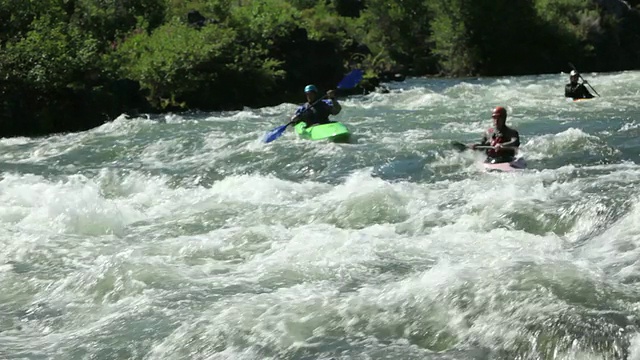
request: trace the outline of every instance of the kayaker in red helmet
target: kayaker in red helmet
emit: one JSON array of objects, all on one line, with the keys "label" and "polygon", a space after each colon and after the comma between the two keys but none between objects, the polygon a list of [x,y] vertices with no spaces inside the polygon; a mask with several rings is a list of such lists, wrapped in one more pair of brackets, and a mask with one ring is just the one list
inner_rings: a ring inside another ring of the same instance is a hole
[{"label": "kayaker in red helmet", "polygon": [[492,116],[494,127],[487,130],[479,144],[473,144],[469,146],[474,149],[477,146],[491,146],[494,148],[486,150],[487,158],[486,162],[495,163],[509,162],[513,160],[520,145],[519,133],[515,130],[506,126],[507,111],[504,107],[500,106],[493,109]]}]

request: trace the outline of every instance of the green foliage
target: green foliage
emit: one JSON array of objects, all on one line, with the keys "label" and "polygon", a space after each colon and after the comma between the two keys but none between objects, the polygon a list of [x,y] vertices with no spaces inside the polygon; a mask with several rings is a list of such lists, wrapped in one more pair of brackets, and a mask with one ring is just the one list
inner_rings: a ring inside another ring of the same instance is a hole
[{"label": "green foliage", "polygon": [[333,5],[322,2],[316,6],[301,13],[303,18],[301,22],[308,32],[309,39],[323,41],[325,40],[338,44],[349,38],[346,30],[350,19],[336,16],[336,11]]},{"label": "green foliage", "polygon": [[231,26],[238,30],[242,40],[266,44],[274,38],[280,38],[288,36],[292,30],[296,28],[300,20],[298,16],[298,11],[286,1],[282,0],[255,0],[246,6],[233,8],[231,22]]},{"label": "green foliage", "polygon": [[565,44],[571,41],[571,46],[575,48],[576,42],[585,41],[589,32],[599,27],[599,13],[592,1],[588,0],[536,0],[535,5],[538,14],[542,20],[551,31],[561,38]]},{"label": "green foliage", "polygon": [[139,23],[139,19],[143,19],[146,26],[145,30],[151,30],[159,26],[164,21],[165,9],[163,2],[156,0],[76,0],[70,3],[75,4],[72,17],[70,21],[80,28],[92,34],[94,38],[98,39],[105,45],[115,40],[117,36],[123,35],[135,29]]},{"label": "green foliage", "polygon": [[592,1],[588,0],[535,0],[535,7],[538,13],[543,20],[549,22],[553,22],[561,26],[577,26],[580,22],[580,15],[589,11],[594,8]]},{"label": "green foliage", "polygon": [[432,22],[432,34],[431,39],[434,44],[433,53],[439,57],[439,64],[444,71],[454,74],[468,74],[474,70],[477,50],[470,42],[470,32],[465,24],[464,11],[464,0],[435,0],[429,5],[434,14],[434,18]]},{"label": "green foliage", "polygon": [[0,2],[0,45],[10,40],[17,41],[27,33],[31,28],[32,22],[39,17],[46,14],[51,20],[64,21],[65,14],[62,1],[50,0],[36,0],[32,1],[18,0],[4,0]]},{"label": "green foliage", "polygon": [[521,64],[529,64],[530,72],[537,72],[541,70],[536,68],[540,55],[546,53],[538,18],[531,1],[494,0],[489,7],[486,3],[467,0],[463,2],[462,16],[467,30],[468,43],[472,50],[469,54],[472,64],[474,73],[508,75],[527,72],[526,68]]},{"label": "green foliage", "polygon": [[167,17],[168,21],[182,20],[183,21],[187,19],[187,14],[191,11],[199,11],[206,19],[212,19],[218,22],[225,22],[230,15],[231,10],[233,6],[238,6],[238,3],[243,3],[238,0],[167,0]]},{"label": "green foliage", "polygon": [[183,24],[171,23],[160,27],[150,35],[144,32],[130,36],[118,48],[114,55],[118,58],[117,63],[122,64],[120,76],[138,81],[143,87],[150,90],[152,98],[158,100],[162,98],[174,98],[205,81],[216,81],[216,76],[218,71],[233,60],[232,47],[235,40],[235,33],[229,29],[222,29],[215,27],[206,27],[200,31]]},{"label": "green foliage", "polygon": [[366,2],[367,6],[361,15],[366,34],[363,40],[368,45],[377,60],[375,66],[380,70],[384,70],[398,63],[414,69],[413,72],[423,74],[431,70],[432,46],[430,36],[433,15],[425,0],[401,0],[393,2],[382,0],[371,0]]},{"label": "green foliage", "polygon": [[589,34],[592,32],[600,32],[600,15],[598,10],[593,2],[589,0],[558,0],[554,1],[544,0],[535,0],[535,6],[536,12],[542,22],[546,39],[546,43],[556,54],[556,59],[562,59],[565,64],[569,59],[582,58],[588,58],[592,53],[594,49],[594,44],[589,42]]},{"label": "green foliage", "polygon": [[3,69],[4,77],[24,83],[28,86],[41,90],[64,88],[68,86],[81,86],[84,79],[84,74],[98,66],[99,57],[96,40],[85,34],[78,28],[61,22],[57,22],[49,16],[42,16],[31,24],[32,30],[28,31],[22,41],[8,43],[4,52],[0,53],[0,63]]},{"label": "green foliage", "polygon": [[345,17],[354,18],[358,18],[365,6],[365,0],[332,0],[332,4],[333,3],[338,15]]},{"label": "green foliage", "polygon": [[324,1],[316,0],[289,0],[289,4],[290,2],[297,10],[301,10],[310,9],[314,7],[323,2]]},{"label": "green foliage", "polygon": [[439,0],[429,3],[435,15],[432,25],[433,31],[434,53],[438,56],[440,65],[445,73],[462,75],[479,74],[505,75],[543,72],[552,71],[572,58],[586,56],[589,48],[582,45],[586,39],[587,34],[594,26],[593,19],[598,17],[589,7],[588,0],[534,0],[513,2],[509,0],[494,0],[490,2],[481,2],[470,0]]},{"label": "green foliage", "polygon": [[185,106],[202,105],[204,99],[198,99],[195,104],[190,104],[186,95],[200,92],[210,94],[214,88],[224,95],[228,86],[226,81],[231,78],[240,78],[240,74],[253,74],[253,81],[260,82],[260,89],[268,90],[279,74],[276,68],[278,63],[264,58],[265,51],[260,46],[246,47],[239,44],[236,31],[232,29],[211,25],[198,29],[179,23],[169,23],[158,28],[151,34],[144,32],[129,37],[110,58],[117,64],[122,64],[120,75],[137,81],[150,92],[150,99],[158,104],[164,99],[176,99],[180,102],[186,101]]}]

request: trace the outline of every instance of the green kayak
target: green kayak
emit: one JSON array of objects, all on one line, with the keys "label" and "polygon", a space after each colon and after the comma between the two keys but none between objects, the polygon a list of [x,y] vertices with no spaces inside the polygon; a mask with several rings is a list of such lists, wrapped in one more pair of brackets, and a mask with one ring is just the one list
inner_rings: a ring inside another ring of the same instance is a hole
[{"label": "green kayak", "polygon": [[339,122],[335,122],[307,127],[305,122],[299,122],[295,127],[295,131],[301,138],[313,140],[320,140],[327,139],[334,142],[348,142],[350,138],[350,133],[346,126]]}]

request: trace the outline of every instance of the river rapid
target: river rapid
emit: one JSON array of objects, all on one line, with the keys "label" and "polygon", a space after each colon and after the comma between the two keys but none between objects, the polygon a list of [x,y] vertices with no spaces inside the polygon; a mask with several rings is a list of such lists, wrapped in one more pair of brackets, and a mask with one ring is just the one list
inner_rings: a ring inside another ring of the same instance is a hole
[{"label": "river rapid", "polygon": [[[349,145],[301,140],[291,130],[269,145],[260,141],[267,131],[285,123],[298,104],[225,112],[119,118],[90,131],[39,138],[0,139],[0,359],[640,359],[640,87],[640,70],[615,73],[582,73],[602,96],[585,102],[571,102],[562,97],[568,74],[489,78],[439,79],[415,78],[387,85],[391,92],[342,98],[343,111],[334,119],[344,122],[355,134]],[[519,130],[529,170],[519,173],[485,173],[480,166],[481,154],[453,150],[450,141],[475,142],[491,124],[491,110],[503,105],[509,112],[507,124]]]}]

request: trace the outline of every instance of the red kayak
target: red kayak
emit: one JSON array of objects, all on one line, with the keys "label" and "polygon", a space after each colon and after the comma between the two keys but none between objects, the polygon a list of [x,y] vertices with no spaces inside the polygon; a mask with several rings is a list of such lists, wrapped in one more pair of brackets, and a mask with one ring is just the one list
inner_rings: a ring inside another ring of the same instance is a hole
[{"label": "red kayak", "polygon": [[495,171],[508,172],[521,171],[526,169],[527,165],[525,159],[522,157],[519,157],[510,162],[495,163],[491,163],[485,162],[483,164],[485,171]]}]

